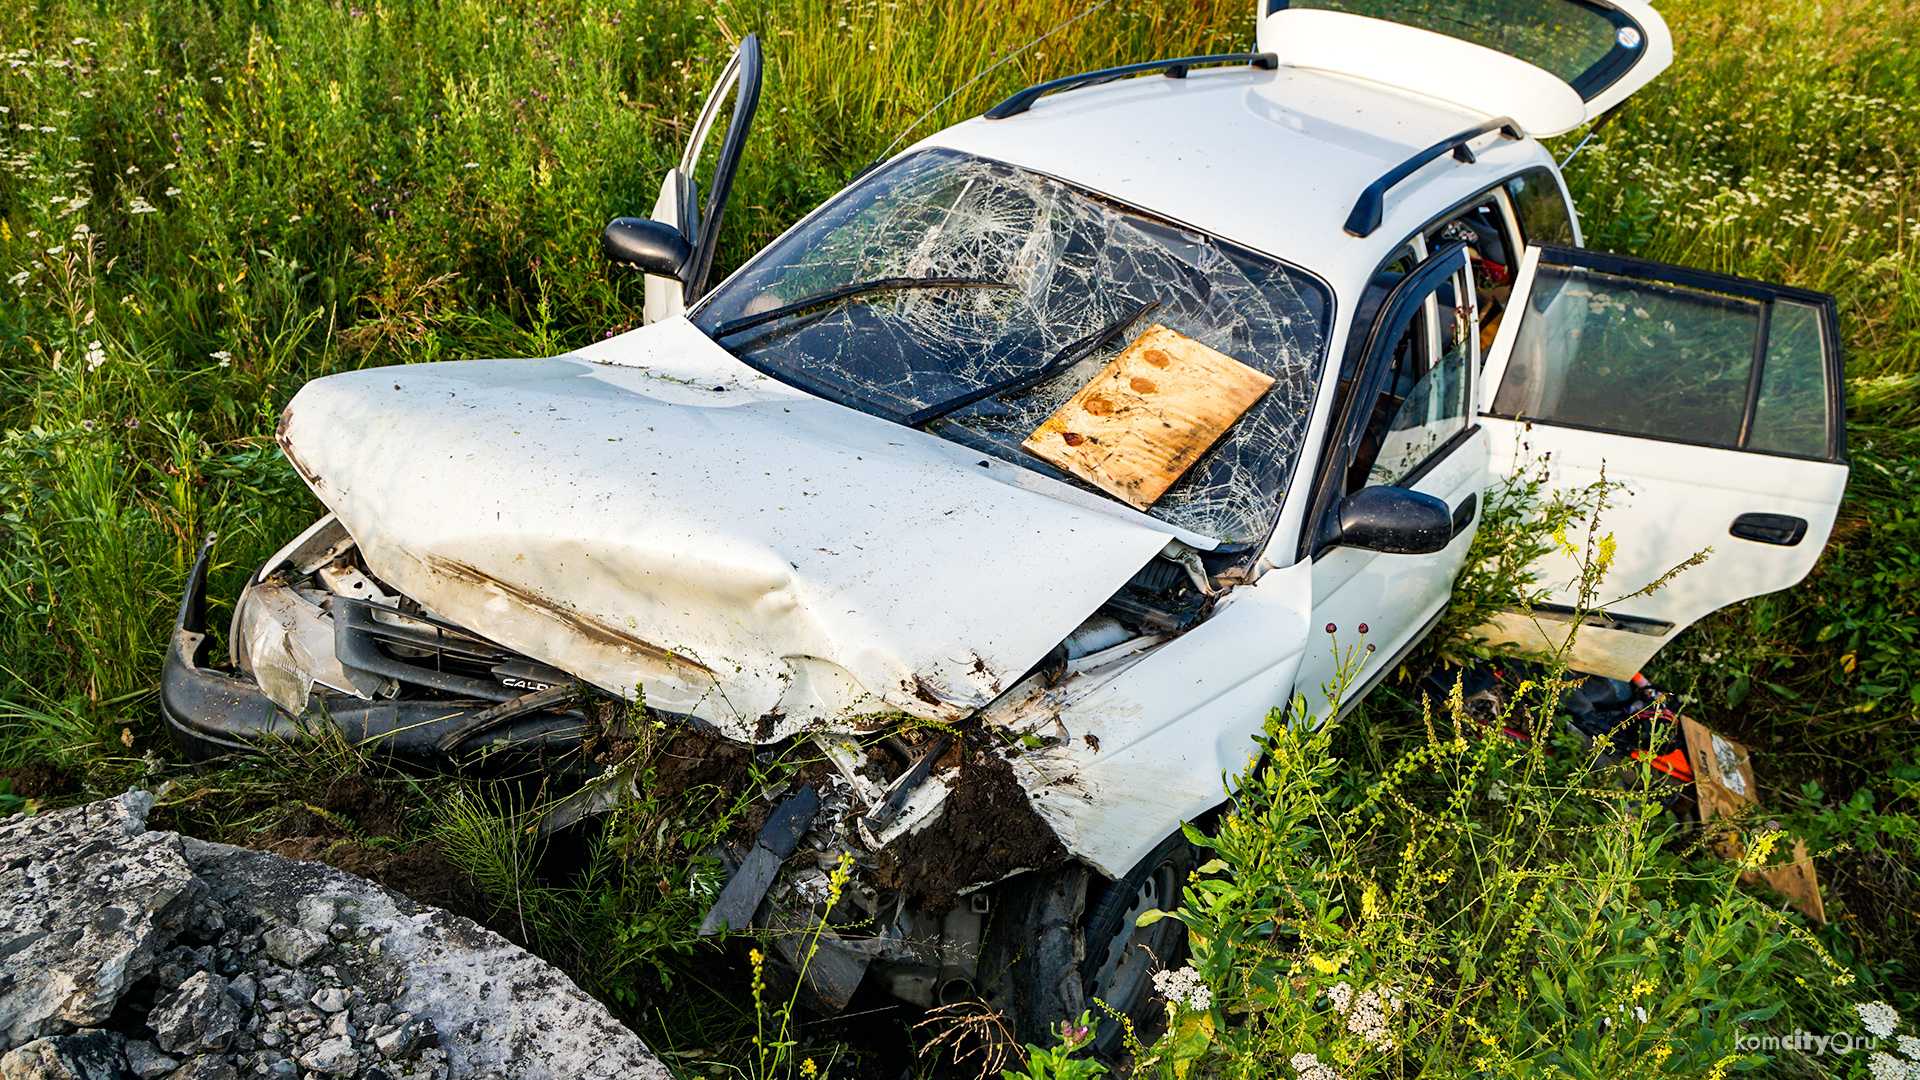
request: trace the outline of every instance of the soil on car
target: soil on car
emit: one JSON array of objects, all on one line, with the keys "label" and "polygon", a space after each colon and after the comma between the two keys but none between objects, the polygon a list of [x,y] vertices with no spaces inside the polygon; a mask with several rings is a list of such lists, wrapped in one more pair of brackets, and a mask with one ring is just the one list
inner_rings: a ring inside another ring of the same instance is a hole
[{"label": "soil on car", "polygon": [[997,880],[1019,870],[1049,871],[1067,862],[1068,854],[1054,833],[1033,809],[1011,766],[979,733],[972,733],[948,753],[958,753],[960,772],[938,820],[917,832],[896,840],[879,853],[879,879],[882,884],[902,889],[909,904],[918,902],[930,915],[941,916],[955,907],[958,890],[976,882]]},{"label": "soil on car", "polygon": [[405,839],[406,809],[393,785],[359,773],[334,779],[316,800],[285,804],[283,816],[268,832],[232,838],[238,843],[303,861],[320,862],[371,880],[419,903],[442,908],[487,925],[495,907],[482,889],[433,842]]}]

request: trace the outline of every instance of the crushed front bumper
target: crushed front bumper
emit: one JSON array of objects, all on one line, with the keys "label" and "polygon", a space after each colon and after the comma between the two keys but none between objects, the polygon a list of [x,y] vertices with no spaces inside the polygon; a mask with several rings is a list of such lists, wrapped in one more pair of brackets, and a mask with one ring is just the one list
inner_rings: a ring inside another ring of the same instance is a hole
[{"label": "crushed front bumper", "polygon": [[345,695],[312,695],[305,716],[293,717],[270,700],[251,678],[205,666],[211,642],[206,631],[206,579],[215,538],[207,538],[190,571],[163,668],[160,689],[160,711],[175,745],[188,760],[200,761],[226,754],[256,750],[262,742],[309,739],[325,726],[336,729],[350,746],[389,753],[427,766],[469,761],[490,751],[511,750],[517,760],[531,753],[543,758],[571,757],[595,725],[581,716],[548,708],[514,707],[514,703],[449,699],[363,699]]}]

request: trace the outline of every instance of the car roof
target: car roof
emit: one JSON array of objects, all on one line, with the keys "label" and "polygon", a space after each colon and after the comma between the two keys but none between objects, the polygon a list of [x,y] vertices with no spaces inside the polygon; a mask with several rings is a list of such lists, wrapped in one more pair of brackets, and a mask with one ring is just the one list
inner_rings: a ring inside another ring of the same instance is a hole
[{"label": "car roof", "polygon": [[1183,79],[1148,76],[1043,97],[1029,111],[997,121],[977,117],[937,133],[911,148],[948,147],[1048,174],[1266,253],[1320,274],[1344,294],[1361,288],[1400,241],[1438,214],[1523,168],[1552,160],[1535,140],[1489,135],[1473,140],[1474,164],[1444,154],[1390,191],[1381,228],[1361,239],[1342,228],[1364,188],[1420,151],[1489,119],[1480,113],[1349,77],[1307,69],[1200,68]]}]

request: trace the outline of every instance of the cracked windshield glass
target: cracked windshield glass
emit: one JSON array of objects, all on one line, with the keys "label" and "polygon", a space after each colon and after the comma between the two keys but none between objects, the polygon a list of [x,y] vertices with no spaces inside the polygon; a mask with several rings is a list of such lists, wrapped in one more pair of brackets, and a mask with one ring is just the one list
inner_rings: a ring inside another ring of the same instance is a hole
[{"label": "cracked windshield glass", "polygon": [[[1304,272],[1235,245],[1101,201],[1049,178],[954,151],[929,149],[875,174],[763,253],[694,312],[695,324],[753,367],[809,392],[898,422],[918,422],[929,432],[1088,490],[1098,490],[1022,449],[1022,443],[1133,341],[1157,323],[1271,377],[1273,382],[1146,512],[1159,519],[1230,544],[1258,543],[1269,533],[1299,452],[1317,383],[1331,306],[1326,286]],[[729,325],[862,283],[902,278],[970,279],[1003,287],[921,283],[845,296],[734,330]],[[1022,376],[1047,375],[1029,387]],[[952,407],[987,390],[984,399]]]}]

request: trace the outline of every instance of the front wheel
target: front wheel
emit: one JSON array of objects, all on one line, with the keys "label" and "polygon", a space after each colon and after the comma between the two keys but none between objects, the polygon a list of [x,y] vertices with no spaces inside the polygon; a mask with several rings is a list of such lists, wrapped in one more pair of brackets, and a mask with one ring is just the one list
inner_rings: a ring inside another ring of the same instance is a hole
[{"label": "front wheel", "polygon": [[1092,1009],[1099,1030],[1092,1049],[1103,1058],[1116,1061],[1126,1049],[1124,1016],[1142,1043],[1152,1043],[1165,1017],[1151,977],[1156,971],[1178,967],[1186,959],[1186,928],[1175,919],[1162,919],[1144,928],[1136,924],[1142,912],[1175,907],[1197,860],[1195,849],[1178,833],[1156,847],[1128,874],[1103,885],[1077,864],[1050,873],[1022,875],[999,890],[998,911],[982,948],[981,973],[988,978],[991,1004],[1007,1017],[1015,1041],[1051,1045],[1053,1026]]}]

